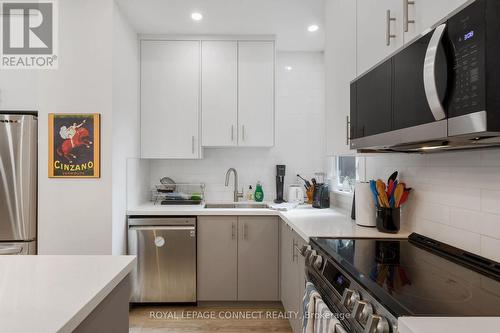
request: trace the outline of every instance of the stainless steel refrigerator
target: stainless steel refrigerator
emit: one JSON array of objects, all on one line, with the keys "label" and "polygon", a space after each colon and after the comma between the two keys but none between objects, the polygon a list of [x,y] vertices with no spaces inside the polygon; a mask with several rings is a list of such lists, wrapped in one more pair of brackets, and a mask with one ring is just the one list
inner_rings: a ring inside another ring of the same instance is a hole
[{"label": "stainless steel refrigerator", "polygon": [[36,254],[37,216],[37,119],[35,114],[10,113],[0,111],[0,255]]}]

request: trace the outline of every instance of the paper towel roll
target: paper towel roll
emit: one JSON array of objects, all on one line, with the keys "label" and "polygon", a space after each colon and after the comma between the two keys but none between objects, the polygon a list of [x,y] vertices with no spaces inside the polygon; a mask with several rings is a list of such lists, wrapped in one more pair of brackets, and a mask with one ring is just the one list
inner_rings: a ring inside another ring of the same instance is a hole
[{"label": "paper towel roll", "polygon": [[356,220],[356,224],[363,226],[376,227],[376,212],[374,199],[368,182],[357,182],[355,186],[355,195],[356,197],[355,202]]}]

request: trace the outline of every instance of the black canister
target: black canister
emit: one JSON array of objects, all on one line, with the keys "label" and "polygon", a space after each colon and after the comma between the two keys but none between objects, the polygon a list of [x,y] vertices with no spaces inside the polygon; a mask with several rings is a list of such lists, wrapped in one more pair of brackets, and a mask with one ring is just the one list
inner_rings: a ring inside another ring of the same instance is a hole
[{"label": "black canister", "polygon": [[399,232],[400,228],[400,208],[387,208],[383,207],[381,208],[377,208],[376,226],[379,231],[385,233],[395,233]]},{"label": "black canister", "polygon": [[312,205],[314,208],[318,208],[322,209],[331,207],[330,206],[329,188],[327,184],[320,183],[322,184],[316,184],[314,188],[313,201]]}]

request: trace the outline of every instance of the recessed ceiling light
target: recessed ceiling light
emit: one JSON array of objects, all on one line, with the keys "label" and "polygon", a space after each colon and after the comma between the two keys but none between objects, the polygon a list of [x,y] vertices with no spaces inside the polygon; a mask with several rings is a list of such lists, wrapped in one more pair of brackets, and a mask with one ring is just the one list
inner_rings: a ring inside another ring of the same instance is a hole
[{"label": "recessed ceiling light", "polygon": [[319,28],[319,26],[315,24],[308,26],[307,30],[310,32],[314,32],[318,30]]},{"label": "recessed ceiling light", "polygon": [[285,66],[285,70],[288,71],[292,71],[293,67],[291,66]]},{"label": "recessed ceiling light", "polygon": [[195,12],[191,14],[191,18],[196,21],[198,21],[202,20],[203,16],[201,13]]}]

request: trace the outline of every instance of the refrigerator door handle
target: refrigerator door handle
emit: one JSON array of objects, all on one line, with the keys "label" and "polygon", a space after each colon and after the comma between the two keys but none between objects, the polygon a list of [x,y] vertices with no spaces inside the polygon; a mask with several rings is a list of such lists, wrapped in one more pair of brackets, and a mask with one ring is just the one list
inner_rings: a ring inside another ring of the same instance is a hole
[{"label": "refrigerator door handle", "polygon": [[0,255],[16,255],[20,254],[23,250],[24,249],[20,246],[11,246],[7,247],[0,247]]}]

